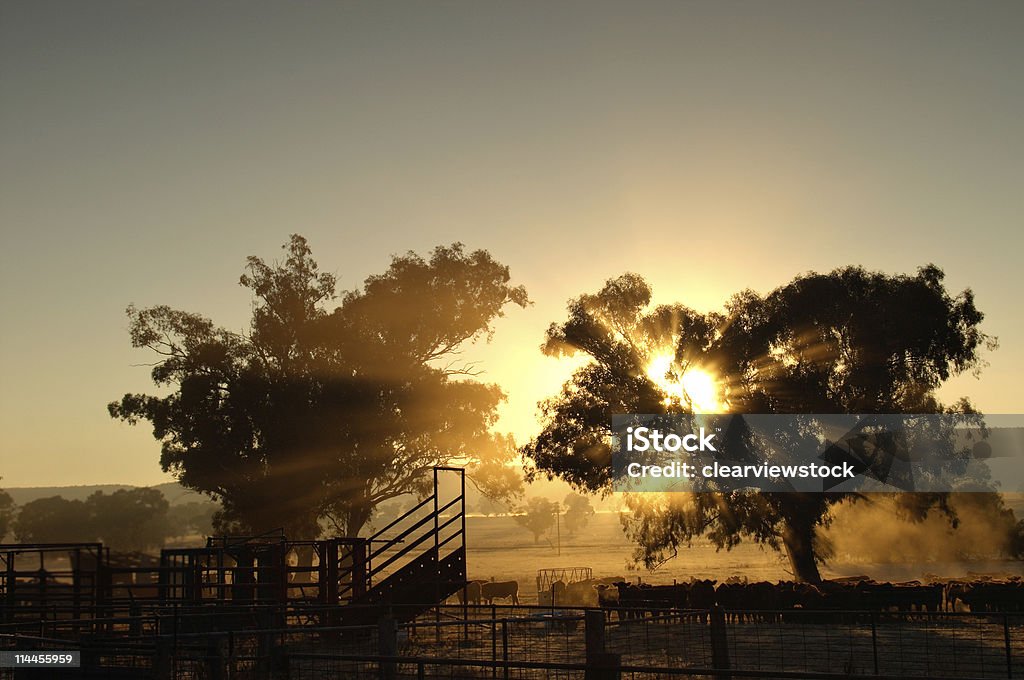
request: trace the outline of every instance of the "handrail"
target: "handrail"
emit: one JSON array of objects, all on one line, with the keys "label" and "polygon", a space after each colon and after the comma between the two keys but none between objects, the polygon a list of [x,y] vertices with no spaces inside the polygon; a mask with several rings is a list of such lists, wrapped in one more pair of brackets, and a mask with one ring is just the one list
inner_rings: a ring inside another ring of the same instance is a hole
[{"label": "handrail", "polygon": [[376,550],[368,551],[368,559],[372,559],[380,555],[388,550],[395,544],[403,540],[410,534],[425,524],[433,519],[433,514],[429,514],[424,517],[406,529],[393,540],[386,543]]},{"label": "handrail", "polygon": [[[434,529],[423,534],[413,541],[407,544],[398,552],[390,557],[381,564],[374,566],[368,570],[368,575],[376,574],[440,531],[461,518],[461,514],[456,514],[440,525],[435,525]],[[433,512],[421,520],[415,525],[401,535],[404,536],[419,526],[431,520],[439,517],[441,512],[447,509],[459,501],[462,497],[457,497],[435,513]],[[387,548],[383,548],[370,556],[376,557]]]},{"label": "handrail", "polygon": [[371,576],[378,573],[422,543],[434,535],[431,533],[425,533],[411,543],[407,544],[402,550],[390,557],[381,564],[368,570],[368,575]]},{"label": "handrail", "polygon": [[425,498],[418,504],[394,520],[386,526],[371,536],[370,541],[373,541],[400,522],[405,519],[428,503],[433,500],[433,494]]},{"label": "handrail", "polygon": [[[445,511],[461,500],[461,496],[455,498],[449,503],[425,516],[415,524],[411,526],[377,550],[369,552],[368,557],[370,559],[377,557],[390,548],[395,543],[399,542],[422,525],[440,516],[440,513]],[[459,515],[454,516],[459,518]]]},{"label": "handrail", "polygon": [[438,545],[438,549],[444,546],[449,542],[456,538],[460,537],[463,533],[461,531],[454,533],[450,536],[442,541]]}]

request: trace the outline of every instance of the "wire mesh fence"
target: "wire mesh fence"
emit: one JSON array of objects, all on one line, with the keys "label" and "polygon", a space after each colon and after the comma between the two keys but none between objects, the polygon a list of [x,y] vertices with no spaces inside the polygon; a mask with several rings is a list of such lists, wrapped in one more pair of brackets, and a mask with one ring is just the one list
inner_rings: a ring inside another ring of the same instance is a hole
[{"label": "wire mesh fence", "polygon": [[[1024,678],[1024,613],[895,612],[600,609],[523,606],[456,606],[440,607],[407,621],[396,607],[377,608],[372,625],[329,626],[323,612],[309,612],[310,625],[299,625],[304,617],[259,615],[243,620],[236,616],[223,619],[186,611],[164,613],[157,622],[81,634],[85,627],[67,626],[60,637],[42,637],[24,632],[0,633],[1,649],[78,649],[94,670],[84,677],[132,677],[159,680],[255,680],[321,678],[592,678],[595,664],[609,670],[614,678],[724,677],[787,677]],[[10,670],[1,670],[0,678],[14,678]]]}]

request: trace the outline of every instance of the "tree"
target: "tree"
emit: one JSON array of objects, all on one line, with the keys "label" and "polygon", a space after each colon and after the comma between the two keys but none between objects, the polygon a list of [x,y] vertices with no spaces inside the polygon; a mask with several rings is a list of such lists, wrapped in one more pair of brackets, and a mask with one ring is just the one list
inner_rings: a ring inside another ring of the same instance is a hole
[{"label": "tree", "polygon": [[209,502],[191,501],[186,503],[171,506],[168,512],[168,524],[170,528],[169,535],[176,536],[183,536],[191,534],[198,534],[202,536],[209,536],[213,531],[213,521],[219,507],[216,503]]},{"label": "tree", "polygon": [[565,497],[564,502],[565,510],[564,517],[566,529],[570,535],[574,535],[579,531],[586,527],[589,522],[590,517],[595,514],[595,510],[592,505],[590,499],[586,496],[576,493],[571,492]]},{"label": "tree", "polygon": [[7,533],[10,528],[16,512],[16,506],[10,494],[0,488],[0,542],[2,542]]},{"label": "tree", "polygon": [[520,507],[514,517],[516,523],[530,531],[533,535],[535,543],[539,542],[541,536],[547,532],[555,525],[556,515],[559,511],[558,504],[542,497],[533,497],[524,506]]},{"label": "tree", "polygon": [[68,500],[60,496],[35,499],[21,506],[14,525],[14,535],[19,542],[26,543],[93,542],[98,539],[92,531],[92,525],[85,502],[78,500]]},{"label": "tree", "polygon": [[495,386],[476,381],[474,367],[458,364],[459,350],[476,339],[490,337],[493,322],[508,304],[528,305],[525,289],[509,285],[509,271],[484,251],[466,252],[461,244],[435,248],[428,261],[412,253],[394,258],[386,273],[369,277],[361,289],[343,294],[339,307],[327,307],[336,298],[334,276],[320,272],[305,239],[295,234],[286,246],[287,260],[272,265],[252,256],[239,282],[255,296],[249,333],[233,333],[198,315],[160,307],[129,310],[132,346],[155,352],[154,384],[173,389],[167,397],[129,394],[108,406],[111,416],[132,423],[148,420],[162,446],[161,465],[185,486],[208,494],[224,505],[216,520],[219,530],[259,532],[281,527],[298,539],[318,536],[323,519],[343,534],[357,535],[379,504],[409,493],[425,493],[431,466],[461,462],[470,466],[473,480],[486,491],[503,492],[510,488],[502,473],[515,448],[491,433],[502,392]]},{"label": "tree", "polygon": [[109,495],[97,490],[86,499],[85,506],[90,527],[89,534],[95,536],[108,547],[117,551],[147,551],[161,548],[171,531],[168,519],[169,503],[160,490],[151,488],[119,489]]},{"label": "tree", "polygon": [[[551,355],[584,354],[591,361],[576,371],[558,395],[541,404],[544,425],[541,433],[522,450],[540,472],[561,477],[582,490],[608,491],[611,471],[610,425],[612,413],[693,412],[694,396],[686,387],[688,373],[706,376],[715,389],[714,399],[730,413],[937,413],[946,410],[971,410],[966,400],[946,409],[934,393],[951,375],[981,367],[980,350],[995,343],[978,329],[983,317],[968,289],[954,297],[944,289],[942,271],[931,264],[912,276],[891,276],[854,267],[801,276],[763,297],[749,290],[732,297],[723,313],[699,313],[681,304],[650,308],[651,290],[642,278],[631,273],[609,281],[600,292],[570,301],[567,321],[550,326],[543,349]],[[820,581],[814,542],[816,530],[830,523],[830,509],[844,494],[755,493],[736,491],[658,496],[634,495],[626,499],[633,514],[624,515],[626,533],[639,544],[638,556],[650,567],[672,556],[695,536],[705,534],[720,547],[730,548],[745,537],[786,552],[796,579]],[[917,516],[933,507],[949,511],[942,494],[900,494]]]}]

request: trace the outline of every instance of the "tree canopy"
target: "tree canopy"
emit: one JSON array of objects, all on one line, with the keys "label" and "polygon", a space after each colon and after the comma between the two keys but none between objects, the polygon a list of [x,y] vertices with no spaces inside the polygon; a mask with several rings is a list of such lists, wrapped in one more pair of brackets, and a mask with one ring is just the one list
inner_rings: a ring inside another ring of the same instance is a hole
[{"label": "tree canopy", "polygon": [[4,490],[0,488],[0,542],[2,542],[8,531],[15,516],[16,508],[13,498]]},{"label": "tree canopy", "polygon": [[20,542],[28,543],[49,542],[88,542],[96,540],[91,525],[85,502],[80,500],[68,500],[60,496],[35,499],[20,507],[14,526],[15,538]]},{"label": "tree canopy", "polygon": [[168,536],[174,534],[168,520],[169,504],[161,491],[151,488],[120,489],[109,494],[97,490],[85,500],[70,500],[60,496],[41,498],[25,503],[19,510],[14,526],[15,537],[22,542],[103,542],[106,546],[119,551],[147,551],[161,548]]},{"label": "tree canopy", "polygon": [[517,512],[513,517],[516,523],[531,532],[534,538],[534,542],[538,543],[541,537],[555,526],[560,508],[556,502],[538,496],[529,499]]},{"label": "tree canopy", "polygon": [[434,248],[428,260],[411,252],[394,258],[385,273],[368,277],[360,289],[337,295],[335,276],[321,272],[305,239],[295,234],[285,246],[285,262],[271,264],[252,256],[239,282],[254,295],[249,332],[234,333],[199,315],[162,306],[129,310],[132,344],[157,355],[151,378],[157,386],[172,389],[166,397],[130,393],[109,405],[110,416],[134,423],[147,419],[162,446],[161,465],[186,486],[221,500],[223,509],[216,521],[221,530],[259,532],[282,527],[293,537],[308,538],[318,535],[325,520],[342,533],[357,535],[378,504],[405,494],[425,491],[430,467],[459,461],[470,465],[473,478],[485,492],[497,495],[517,492],[517,481],[504,464],[516,454],[513,443],[492,433],[497,407],[504,396],[498,387],[475,380],[473,367],[458,363],[459,351],[474,340],[490,337],[493,322],[509,304],[524,306],[529,302],[524,288],[511,285],[509,271],[483,250],[467,252],[461,244]]},{"label": "tree canopy", "polygon": [[590,518],[596,512],[589,497],[578,493],[570,492],[564,499],[563,503],[565,510],[564,517],[566,530],[570,536],[574,536],[578,532],[583,530],[589,522]]},{"label": "tree canopy", "polygon": [[93,492],[85,502],[86,510],[94,539],[117,551],[138,551],[143,552],[163,547],[166,538],[176,532],[172,530],[168,516],[170,505],[160,490],[151,488],[119,489],[108,495],[101,491]]},{"label": "tree canopy", "polygon": [[[564,386],[560,394],[541,404],[543,431],[522,450],[538,472],[561,477],[581,490],[608,491],[611,471],[611,414],[693,412],[693,396],[678,388],[693,371],[709,377],[723,413],[933,413],[971,410],[966,399],[947,408],[934,393],[951,375],[981,367],[980,350],[995,343],[978,328],[983,318],[969,289],[953,296],[944,288],[942,271],[930,264],[913,275],[886,275],[851,266],[825,274],[804,274],[763,296],[748,290],[733,296],[722,313],[700,313],[681,304],[650,307],[651,289],[641,277],[631,273],[609,281],[599,292],[571,300],[566,321],[550,325],[543,349],[552,355],[581,353],[590,359]],[[630,496],[633,513],[625,516],[626,531],[639,545],[638,556],[650,566],[666,559],[697,535],[706,535],[721,547],[731,547],[745,537],[785,551],[797,579],[820,580],[814,546],[815,530],[830,521],[829,508],[844,495],[734,492]],[[938,506],[948,511],[942,494],[902,494],[910,515]]]}]

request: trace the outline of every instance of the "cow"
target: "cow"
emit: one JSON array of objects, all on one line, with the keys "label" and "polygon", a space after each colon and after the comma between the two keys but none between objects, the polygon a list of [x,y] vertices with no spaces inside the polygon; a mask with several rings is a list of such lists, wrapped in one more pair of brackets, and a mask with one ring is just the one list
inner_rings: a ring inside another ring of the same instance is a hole
[{"label": "cow", "polygon": [[620,619],[623,614],[628,618],[642,618],[648,614],[652,616],[658,616],[670,609],[682,609],[687,607],[688,600],[692,595],[692,587],[697,585],[699,593],[703,593],[704,586],[710,587],[710,596],[713,605],[714,599],[713,581],[699,582],[693,584],[653,585],[634,585],[623,582],[616,583],[619,598],[620,610]]},{"label": "cow", "polygon": [[482,597],[482,584],[486,582],[480,580],[471,580],[466,583],[464,587],[458,590],[456,594],[459,604],[480,604]]},{"label": "cow", "polygon": [[542,606],[552,606],[564,604],[566,600],[566,593],[567,585],[563,580],[559,579],[551,583],[547,589],[542,591],[538,591],[538,604]]},{"label": "cow", "polygon": [[595,587],[598,600],[598,605],[605,611],[607,620],[610,621],[613,612],[617,612],[620,622],[624,617],[623,612],[619,605],[620,600],[618,587],[615,585],[599,583]]},{"label": "cow", "polygon": [[564,604],[572,606],[593,607],[598,606],[598,594],[596,588],[599,584],[595,579],[587,579],[585,580],[569,583],[566,588]]},{"label": "cow", "polygon": [[619,606],[618,610],[620,621],[624,618],[642,618],[643,614],[640,608],[643,602],[644,593],[640,586],[621,581],[614,584],[618,594],[618,600]]},{"label": "cow", "polygon": [[513,605],[519,605],[518,590],[519,586],[517,581],[513,581],[495,582],[491,581],[481,583],[481,598],[488,604],[492,604],[494,599],[501,599],[510,598]]}]

